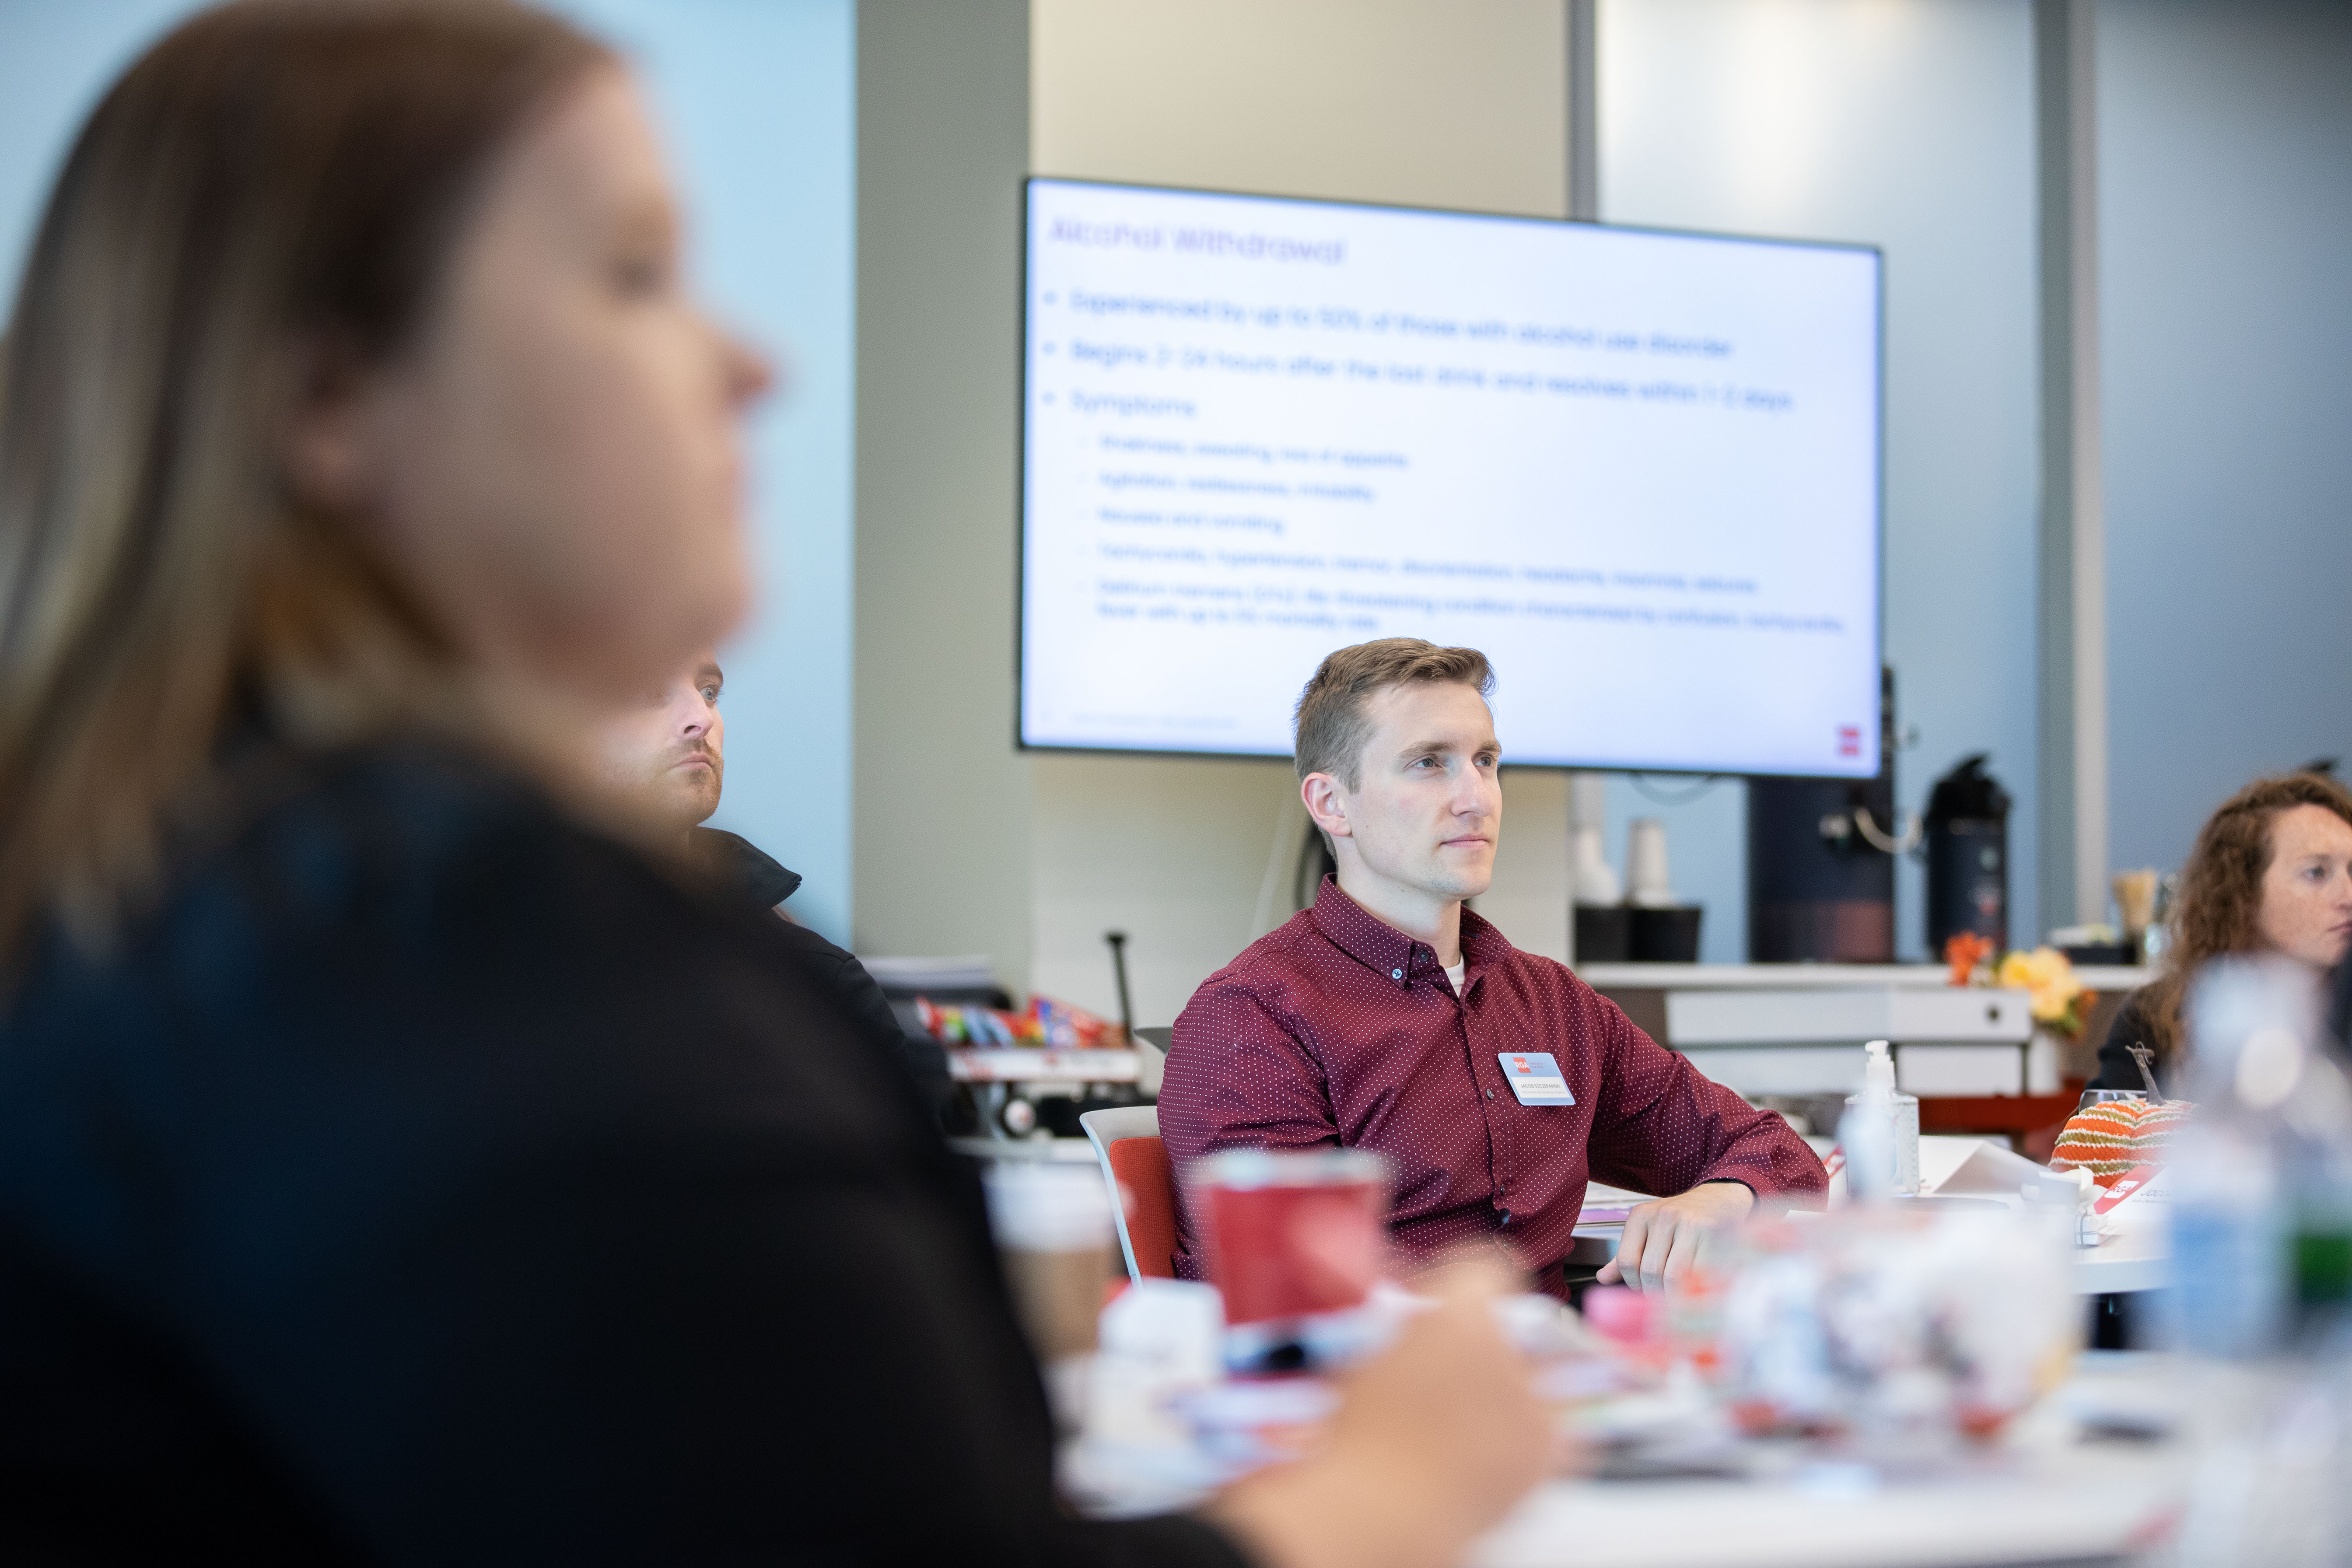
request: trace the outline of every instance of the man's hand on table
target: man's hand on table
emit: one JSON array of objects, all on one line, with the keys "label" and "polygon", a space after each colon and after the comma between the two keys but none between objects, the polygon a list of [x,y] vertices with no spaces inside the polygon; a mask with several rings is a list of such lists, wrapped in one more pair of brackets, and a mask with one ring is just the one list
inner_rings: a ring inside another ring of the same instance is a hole
[{"label": "man's hand on table", "polygon": [[1596,1275],[1596,1283],[1628,1285],[1645,1291],[1656,1291],[1680,1280],[1717,1237],[1745,1220],[1756,1205],[1755,1193],[1738,1181],[1706,1182],[1677,1196],[1657,1200],[1634,1207],[1628,1215],[1618,1252]]}]

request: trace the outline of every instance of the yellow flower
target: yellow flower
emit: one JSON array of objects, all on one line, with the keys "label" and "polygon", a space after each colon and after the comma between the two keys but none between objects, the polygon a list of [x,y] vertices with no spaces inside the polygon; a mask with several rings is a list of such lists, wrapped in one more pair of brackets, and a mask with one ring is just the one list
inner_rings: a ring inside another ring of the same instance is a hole
[{"label": "yellow flower", "polygon": [[2046,945],[2029,952],[2012,952],[2002,960],[1996,977],[2002,987],[2027,990],[2031,995],[2031,1011],[2036,1019],[2048,1024],[2063,1020],[2084,988],[2064,953]]}]

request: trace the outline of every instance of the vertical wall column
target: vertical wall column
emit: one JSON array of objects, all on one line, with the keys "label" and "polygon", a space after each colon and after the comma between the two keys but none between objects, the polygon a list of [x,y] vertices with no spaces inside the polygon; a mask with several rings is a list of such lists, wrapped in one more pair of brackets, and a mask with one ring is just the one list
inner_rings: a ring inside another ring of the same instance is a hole
[{"label": "vertical wall column", "polygon": [[1031,762],[1013,748],[1020,334],[1021,193],[1029,140],[1027,0],[861,0],[857,16],[855,926],[858,951],[879,955],[991,954],[999,981],[1025,992],[1029,964]]},{"label": "vertical wall column", "polygon": [[2104,526],[2101,460],[2094,0],[2036,0],[2033,5],[2038,132],[2042,498],[2040,525],[2040,926],[2104,920],[2107,896],[2107,725]]},{"label": "vertical wall column", "polygon": [[[1569,184],[1567,216],[1573,221],[1598,222],[1599,193],[1597,0],[1567,0],[1567,62],[1566,83]],[[1598,773],[1570,773],[1568,961],[1575,963],[1576,829],[1585,826],[1606,828],[1606,778]]]},{"label": "vertical wall column", "polygon": [[1597,0],[1567,0],[1567,100],[1569,176],[1568,218],[1586,222],[1599,222],[1599,146]]}]

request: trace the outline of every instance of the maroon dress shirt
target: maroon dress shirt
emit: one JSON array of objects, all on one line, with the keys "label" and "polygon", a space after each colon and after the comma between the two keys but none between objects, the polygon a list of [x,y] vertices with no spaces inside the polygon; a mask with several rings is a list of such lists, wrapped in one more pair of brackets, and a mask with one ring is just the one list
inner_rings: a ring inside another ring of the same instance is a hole
[{"label": "maroon dress shirt", "polygon": [[[1391,1236],[1407,1255],[1427,1256],[1474,1237],[1508,1240],[1547,1289],[1557,1290],[1589,1179],[1664,1196],[1710,1180],[1739,1180],[1762,1198],[1802,1198],[1825,1192],[1826,1174],[1809,1147],[1778,1115],[1754,1109],[1650,1037],[1559,963],[1516,950],[1489,921],[1463,911],[1464,993],[1458,996],[1433,951],[1372,917],[1326,878],[1314,906],[1260,940],[1202,985],[1176,1023],[1159,1103],[1160,1129],[1177,1173],[1205,1154],[1231,1148],[1366,1147],[1387,1155],[1396,1182]],[[1499,1066],[1502,1052],[1551,1052],[1574,1099],[1573,1105],[1520,1105]],[[1180,1198],[1176,1270],[1186,1279],[1205,1277],[1190,1217]]]}]

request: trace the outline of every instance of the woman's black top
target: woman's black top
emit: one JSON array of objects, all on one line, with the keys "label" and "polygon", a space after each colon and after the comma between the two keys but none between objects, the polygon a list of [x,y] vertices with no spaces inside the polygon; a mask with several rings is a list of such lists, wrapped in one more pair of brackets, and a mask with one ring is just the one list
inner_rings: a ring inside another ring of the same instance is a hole
[{"label": "woman's black top", "polygon": [[[2152,1043],[2145,1005],[2146,988],[2133,993],[2116,1015],[2098,1058],[2099,1070],[2087,1088],[2144,1089],[2146,1085],[2126,1048],[2135,1042]],[[2338,1065],[2352,1073],[2352,960],[2348,960],[2329,975],[2328,1048]],[[2159,1085],[2168,1098],[2189,1092],[2165,1055],[2159,1054],[2152,1066]]]},{"label": "woman's black top", "polygon": [[[2134,991],[2116,1011],[2098,1054],[2098,1071],[2086,1087],[2093,1089],[2145,1090],[2147,1086],[2127,1047],[2141,1042],[2155,1048],[2146,1009],[2147,988]],[[2168,1064],[2160,1053],[2151,1061],[2151,1068],[2167,1097],[2179,1092],[2179,1087],[2168,1081]]]},{"label": "woman's black top", "polygon": [[248,767],[242,816],[182,854],[164,897],[96,957],[53,934],[33,940],[0,1016],[0,1562],[43,1564],[162,1561],[749,1564],[772,1563],[1233,1563],[1225,1540],[1191,1520],[1079,1523],[1053,1502],[1049,1423],[1035,1369],[1011,1312],[970,1170],[945,1149],[890,1057],[856,1047],[838,1010],[786,956],[773,916],[690,893],[482,762],[417,742]]}]

